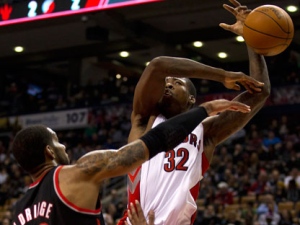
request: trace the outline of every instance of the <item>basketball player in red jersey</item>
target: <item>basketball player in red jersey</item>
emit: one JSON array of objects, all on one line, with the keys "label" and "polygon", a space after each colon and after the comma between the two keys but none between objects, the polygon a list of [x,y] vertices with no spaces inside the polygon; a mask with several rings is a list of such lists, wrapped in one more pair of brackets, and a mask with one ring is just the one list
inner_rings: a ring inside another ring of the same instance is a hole
[{"label": "basketball player in red jersey", "polygon": [[[149,211],[153,210],[155,214],[155,225],[184,225],[193,224],[196,214],[197,206],[195,201],[200,187],[200,182],[211,161],[215,147],[231,135],[246,125],[249,120],[261,109],[270,93],[270,85],[267,67],[263,56],[257,54],[248,46],[250,77],[241,73],[227,72],[221,69],[213,68],[188,59],[168,57],[160,57],[153,59],[145,69],[136,87],[134,96],[133,109],[131,120],[132,126],[129,136],[129,142],[138,139],[136,130],[144,131],[148,120],[155,117],[154,126],[180,113],[190,110],[195,102],[196,92],[189,78],[206,79],[223,83],[226,88],[239,90],[237,83],[241,84],[248,90],[235,97],[234,101],[241,102],[251,106],[252,111],[247,114],[228,111],[206,119],[187,137],[183,143],[165,153],[158,154],[150,160],[142,164],[142,166],[128,174],[128,206],[138,200],[146,218]],[[234,7],[224,4],[224,8],[236,17],[236,23],[232,25],[221,23],[221,27],[238,35],[243,35],[243,23],[250,11],[246,6],[242,6],[238,1],[230,0]],[[124,217],[120,220],[119,225],[130,223],[125,212]]]}]

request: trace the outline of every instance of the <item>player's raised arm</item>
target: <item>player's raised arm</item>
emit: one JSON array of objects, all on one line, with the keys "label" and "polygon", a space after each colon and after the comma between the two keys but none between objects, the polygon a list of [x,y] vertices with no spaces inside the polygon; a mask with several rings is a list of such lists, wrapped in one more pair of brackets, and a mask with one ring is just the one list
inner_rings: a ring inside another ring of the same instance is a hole
[{"label": "player's raised arm", "polygon": [[165,89],[165,81],[166,77],[181,77],[205,79],[211,80],[223,83],[226,88],[237,90],[240,90],[238,83],[242,84],[248,91],[260,91],[263,85],[264,84],[248,76],[241,72],[234,72],[226,71],[222,69],[213,67],[189,59],[183,58],[162,56],[153,59],[145,69],[138,83],[134,94],[133,113],[136,114],[141,114],[142,117],[149,116],[152,112],[157,103],[163,94]]},{"label": "player's raised arm", "polygon": [[[205,134],[205,153],[208,158],[211,159],[215,146],[222,142],[231,135],[246,125],[246,124],[263,106],[266,100],[270,94],[270,83],[269,79],[267,66],[264,57],[255,53],[252,49],[248,47],[249,62],[250,74],[251,77],[265,84],[264,85],[260,92],[250,93],[246,91],[236,97],[233,101],[241,102],[250,106],[251,108],[251,112],[247,114],[236,112],[223,112],[218,116],[210,118],[203,122],[204,126]],[[237,34],[242,35],[242,30],[241,28],[245,19],[249,12],[246,7],[241,5],[236,0],[231,0],[235,7],[235,8],[226,5],[223,7],[236,16],[237,22],[232,25],[222,25],[220,26]]]}]

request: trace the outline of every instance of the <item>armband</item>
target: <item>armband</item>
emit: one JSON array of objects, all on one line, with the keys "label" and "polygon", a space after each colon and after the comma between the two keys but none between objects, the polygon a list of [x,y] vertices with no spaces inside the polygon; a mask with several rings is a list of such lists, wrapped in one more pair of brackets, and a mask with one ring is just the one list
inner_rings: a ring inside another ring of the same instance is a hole
[{"label": "armband", "polygon": [[157,154],[163,151],[167,151],[174,148],[184,140],[187,136],[189,134],[196,128],[196,126],[200,124],[208,115],[204,107],[196,107],[181,114],[175,116],[167,120],[153,128],[140,138],[146,145],[149,151],[149,158],[153,157]]}]

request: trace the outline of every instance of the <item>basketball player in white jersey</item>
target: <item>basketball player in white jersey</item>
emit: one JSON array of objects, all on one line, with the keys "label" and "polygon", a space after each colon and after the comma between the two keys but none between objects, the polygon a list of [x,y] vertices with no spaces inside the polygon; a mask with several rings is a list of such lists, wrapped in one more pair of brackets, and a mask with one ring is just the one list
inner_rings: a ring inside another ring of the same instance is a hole
[{"label": "basketball player in white jersey", "polygon": [[[128,174],[128,206],[138,200],[147,220],[147,213],[152,209],[155,214],[155,225],[188,225],[193,223],[196,216],[197,206],[195,201],[199,192],[200,182],[211,161],[215,147],[227,138],[240,129],[261,109],[270,93],[270,85],[267,67],[263,56],[257,54],[248,47],[250,76],[239,73],[225,71],[221,69],[210,67],[188,59],[169,57],[160,57],[153,59],[143,72],[135,90],[132,115],[131,120],[132,126],[129,138],[129,142],[133,141],[140,137],[136,134],[144,132],[148,120],[155,117],[154,127],[164,121],[178,114],[191,109],[195,102],[196,93],[195,88],[189,78],[205,79],[223,83],[226,88],[239,90],[238,82],[245,87],[246,91],[238,95],[234,100],[249,105],[252,110],[247,115],[239,112],[224,112],[218,115],[207,118],[192,131],[181,144],[165,153],[160,153],[137,169]],[[235,0],[230,0],[234,7],[224,4],[224,8],[233,14],[237,20],[234,25],[220,24],[223,29],[228,30],[238,35],[243,35],[243,23],[250,11]],[[131,224],[126,212],[118,224]]]}]

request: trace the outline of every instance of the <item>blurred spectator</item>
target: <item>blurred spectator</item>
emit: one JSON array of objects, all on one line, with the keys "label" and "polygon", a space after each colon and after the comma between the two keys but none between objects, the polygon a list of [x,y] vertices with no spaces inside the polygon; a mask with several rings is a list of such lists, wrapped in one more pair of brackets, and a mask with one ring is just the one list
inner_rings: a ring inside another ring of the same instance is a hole
[{"label": "blurred spectator", "polygon": [[12,221],[9,219],[4,217],[1,222],[0,224],[3,225],[11,225]]},{"label": "blurred spectator", "polygon": [[[273,195],[269,194],[264,195],[260,196],[261,200],[261,202],[258,206],[256,212],[258,216],[263,215],[261,214],[267,215],[268,211],[269,213],[271,209],[272,211],[273,212],[278,213],[278,208],[277,204],[274,199]],[[271,204],[272,206],[272,207],[270,206]]]},{"label": "blurred spectator", "polygon": [[218,184],[218,188],[219,190],[216,195],[215,200],[215,204],[218,204],[224,206],[228,205],[233,204],[233,194],[229,189],[228,184],[225,182],[221,182]]},{"label": "blurred spectator", "polygon": [[287,169],[290,170],[294,170],[294,167],[298,172],[298,178],[295,178],[298,185],[299,185],[299,179],[300,163],[300,151],[292,150],[289,155],[289,159],[287,161]]},{"label": "blurred spectator", "polygon": [[257,181],[254,182],[249,189],[249,194],[254,195],[260,195],[268,193],[270,190],[270,184],[268,180],[268,175],[266,171],[264,170],[260,170]]},{"label": "blurred spectator", "polygon": [[286,199],[289,201],[295,202],[296,203],[299,199],[300,201],[300,187],[298,187],[295,180],[294,179],[290,179],[288,185],[288,187],[286,189]]},{"label": "blurred spectator", "polygon": [[239,182],[239,186],[237,192],[238,190],[238,195],[241,199],[242,196],[244,196],[248,195],[251,185],[250,179],[250,175],[248,172],[244,174],[245,175],[240,176]]},{"label": "blurred spectator", "polygon": [[284,182],[286,188],[288,188],[289,184],[289,181],[293,179],[295,180],[297,187],[300,187],[300,176],[298,168],[292,168],[289,173],[289,175],[285,177]]},{"label": "blurred spectator", "polygon": [[240,225],[242,224],[239,218],[239,215],[237,211],[232,210],[230,211],[229,212],[225,214],[225,220],[222,221],[222,224],[227,225]]},{"label": "blurred spectator", "polygon": [[282,115],[281,118],[279,126],[279,130],[278,131],[280,136],[283,137],[287,134],[288,134],[289,130],[290,130],[288,122],[288,118],[287,115]]},{"label": "blurred spectator", "polygon": [[293,218],[291,212],[289,210],[283,209],[285,210],[281,210],[280,215],[280,220],[279,225],[291,225],[295,224],[293,222]]},{"label": "blurred spectator", "polygon": [[271,173],[269,178],[270,188],[271,193],[276,193],[276,189],[277,189],[282,186],[284,186],[284,183],[282,179],[281,180],[281,175],[278,169],[277,170],[276,168],[272,170],[272,173]]},{"label": "blurred spectator", "polygon": [[237,143],[237,144],[234,145],[233,159],[233,163],[236,165],[238,162],[243,161],[243,151],[244,149],[242,144]]},{"label": "blurred spectator", "polygon": [[270,187],[270,193],[274,195],[275,201],[278,202],[284,200],[286,196],[284,184],[283,179],[282,181],[280,173],[278,169],[273,169],[271,174],[270,175],[269,179]]},{"label": "blurred spectator", "polygon": [[254,202],[250,201],[248,202],[247,202],[246,206],[243,207],[241,213],[241,218],[243,221],[245,225],[253,225],[253,223],[256,219],[256,209],[254,205]]},{"label": "blurred spectator", "polygon": [[258,220],[260,225],[278,225],[280,221],[280,217],[279,213],[274,210],[274,204],[270,203],[267,203],[267,211],[259,215]]},{"label": "blurred spectator", "polygon": [[249,159],[249,162],[247,162],[248,170],[254,177],[257,177],[259,173],[260,167],[260,163],[259,156],[258,152],[252,152]]},{"label": "blurred spectator", "polygon": [[262,147],[262,139],[259,135],[257,130],[253,130],[251,133],[251,134],[246,143],[246,150],[249,151],[256,151]]},{"label": "blurred spectator", "polygon": [[281,147],[281,143],[282,143],[281,139],[279,137],[275,136],[275,132],[273,130],[269,130],[267,134],[267,137],[263,138],[263,144],[266,148],[267,149],[268,149],[270,145],[274,145],[275,149],[277,149]]},{"label": "blurred spectator", "polygon": [[45,89],[44,96],[45,94],[45,100],[47,101],[48,109],[49,110],[53,110],[55,107],[58,101],[60,93],[59,89],[54,81],[52,81],[48,84],[50,85]]},{"label": "blurred spectator", "polygon": [[108,213],[104,211],[103,214],[104,222],[105,220],[105,225],[115,225],[115,223],[111,215]]},{"label": "blurred spectator", "polygon": [[211,185],[212,187],[211,178],[207,176],[204,176],[204,177],[201,182],[201,188],[200,188],[198,197],[201,199],[205,199],[208,194],[210,191]]},{"label": "blurred spectator", "polygon": [[214,207],[214,205],[210,204],[206,206],[202,216],[202,220],[199,223],[199,225],[219,225],[221,224],[221,220],[217,215],[216,211]]}]

